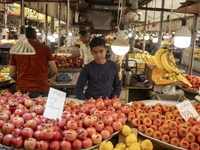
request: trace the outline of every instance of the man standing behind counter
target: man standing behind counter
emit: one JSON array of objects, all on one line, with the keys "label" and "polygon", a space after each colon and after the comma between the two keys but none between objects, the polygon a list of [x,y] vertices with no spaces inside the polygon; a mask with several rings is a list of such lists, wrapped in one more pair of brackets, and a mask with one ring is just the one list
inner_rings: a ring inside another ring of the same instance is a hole
[{"label": "man standing behind counter", "polygon": [[[119,97],[122,87],[121,80],[120,82],[118,73],[119,71],[119,67],[115,62],[107,60],[106,60],[105,56],[106,56],[107,49],[105,45],[106,41],[98,37],[95,37],[90,43],[91,52],[95,60],[91,62],[83,68],[78,79],[75,90],[75,94],[78,99],[84,100],[89,99],[92,97],[95,99],[99,98],[102,95],[104,100],[106,97],[111,98],[115,96]],[[85,93],[83,93],[84,87],[86,84],[88,80],[88,87]]]},{"label": "man standing behind counter", "polygon": [[84,59],[84,65],[86,65],[95,59],[94,58],[93,56],[92,56],[89,44],[90,42],[90,38],[85,30],[81,30],[79,33],[79,37],[82,42],[83,42],[80,46],[80,57]]}]

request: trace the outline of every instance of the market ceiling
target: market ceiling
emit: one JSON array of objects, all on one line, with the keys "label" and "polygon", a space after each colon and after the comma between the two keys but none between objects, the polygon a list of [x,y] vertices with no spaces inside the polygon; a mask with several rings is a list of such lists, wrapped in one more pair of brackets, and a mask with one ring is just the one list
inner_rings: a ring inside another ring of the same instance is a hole
[{"label": "market ceiling", "polygon": [[[103,2],[95,2],[95,0],[85,0],[86,2],[90,3],[94,5],[108,5],[113,6],[111,5],[115,5],[118,3]],[[26,2],[63,2],[61,3],[65,2],[66,4],[67,0],[23,0]],[[138,0],[138,3],[139,7],[144,5],[152,1],[153,0]],[[3,2],[7,3],[11,2],[11,3],[15,2],[19,2],[22,0],[1,0],[0,3]],[[70,0],[71,3],[76,3],[76,0]],[[83,0],[81,0],[83,1],[85,1]]]}]

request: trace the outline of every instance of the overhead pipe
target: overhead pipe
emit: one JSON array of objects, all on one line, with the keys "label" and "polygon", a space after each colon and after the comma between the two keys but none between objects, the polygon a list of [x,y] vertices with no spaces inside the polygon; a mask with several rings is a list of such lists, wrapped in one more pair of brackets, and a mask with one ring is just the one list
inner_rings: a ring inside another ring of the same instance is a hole
[{"label": "overhead pipe", "polygon": [[163,12],[165,0],[162,0],[162,9],[160,19],[160,26],[159,37],[158,46],[159,50],[161,47],[162,37],[163,23],[163,16],[164,10]]}]

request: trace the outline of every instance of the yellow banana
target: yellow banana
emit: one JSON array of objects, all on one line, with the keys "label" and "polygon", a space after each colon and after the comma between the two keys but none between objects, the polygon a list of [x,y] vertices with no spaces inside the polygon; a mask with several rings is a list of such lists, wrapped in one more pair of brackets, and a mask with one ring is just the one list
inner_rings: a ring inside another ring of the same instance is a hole
[{"label": "yellow banana", "polygon": [[167,51],[161,55],[161,61],[164,68],[167,72],[172,73],[178,73],[177,70],[178,69],[174,66],[172,66],[170,65],[169,56],[170,52],[168,51]]},{"label": "yellow banana", "polygon": [[155,54],[155,59],[154,60],[156,64],[159,69],[165,69],[162,63],[161,62],[161,56],[163,53],[167,51],[167,49],[158,49],[156,53]]}]

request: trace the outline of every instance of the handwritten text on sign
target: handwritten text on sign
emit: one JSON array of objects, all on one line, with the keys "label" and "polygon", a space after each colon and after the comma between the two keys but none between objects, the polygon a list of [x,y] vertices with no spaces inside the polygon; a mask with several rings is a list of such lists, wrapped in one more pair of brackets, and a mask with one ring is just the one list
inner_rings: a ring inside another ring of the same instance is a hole
[{"label": "handwritten text on sign", "polygon": [[64,104],[66,95],[67,94],[63,92],[55,89],[54,88],[50,88],[47,101],[46,106],[45,105],[44,117],[51,119],[61,119],[63,111]]},{"label": "handwritten text on sign", "polygon": [[181,114],[182,118],[186,121],[191,117],[196,117],[199,122],[200,118],[200,117],[196,111],[193,107],[191,103],[189,103],[191,102],[187,100],[181,103],[176,105]]}]

